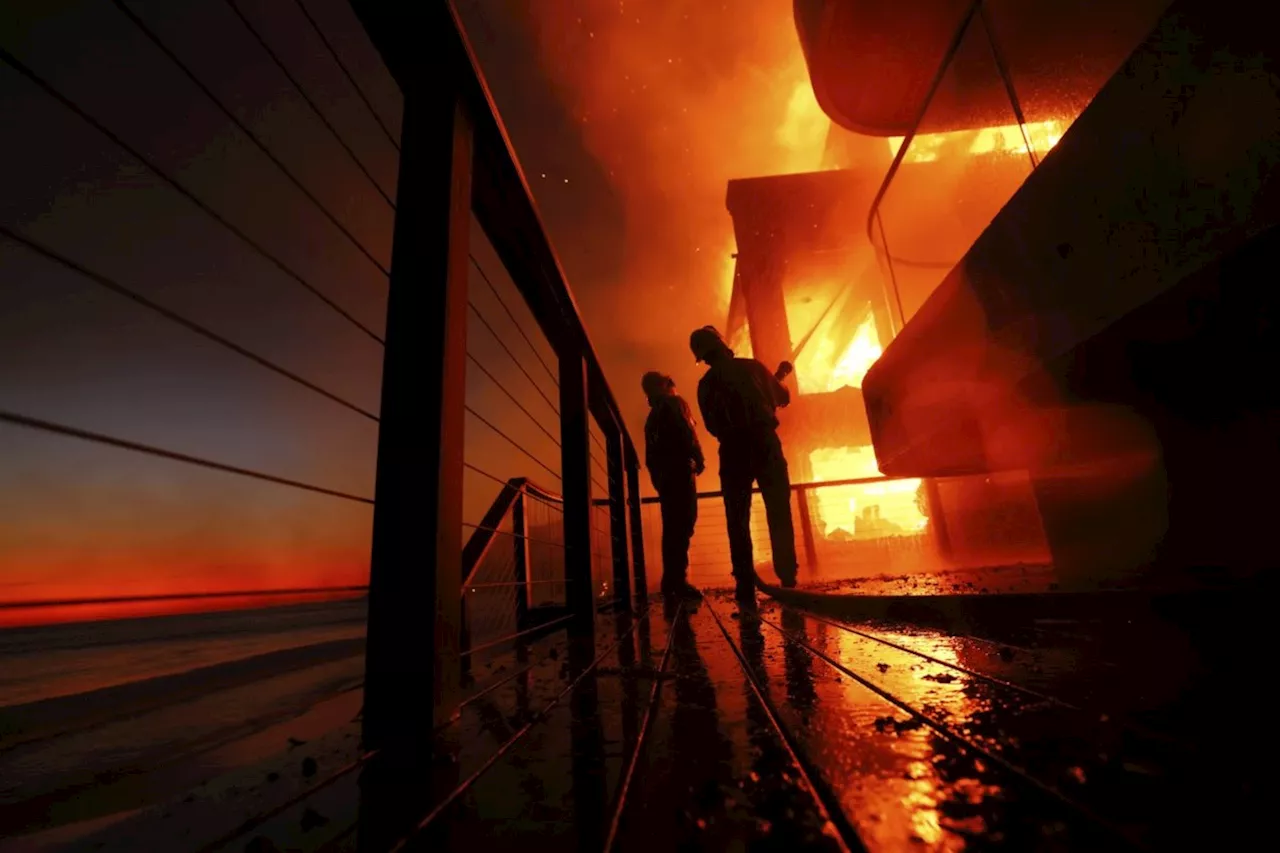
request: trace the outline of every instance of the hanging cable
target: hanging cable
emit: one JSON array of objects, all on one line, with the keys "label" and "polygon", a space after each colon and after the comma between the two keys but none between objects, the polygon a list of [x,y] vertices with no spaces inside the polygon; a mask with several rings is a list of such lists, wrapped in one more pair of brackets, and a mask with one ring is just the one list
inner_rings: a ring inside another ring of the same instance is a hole
[{"label": "hanging cable", "polygon": [[468,305],[493,338],[508,355],[514,363],[551,409],[559,417],[560,413],[559,409],[541,389],[519,360],[473,302],[468,301]]},{"label": "hanging cable", "polygon": [[6,49],[0,46],[0,59],[51,97],[102,134],[212,219],[224,227],[266,260],[358,329],[380,344],[385,344],[383,338],[369,328],[270,252],[265,247],[202,200],[175,178],[59,91]]},{"label": "hanging cable", "polygon": [[389,269],[371,253],[268,147],[254,132],[229,109],[226,105],[123,0],[110,0],[114,5],[208,98],[280,171],[291,183],[311,201],[318,211],[336,227],[360,253],[385,275],[390,276]]},{"label": "hanging cable", "polygon": [[397,153],[401,150],[399,142],[387,126],[347,66],[342,60],[335,48],[304,4],[302,0],[294,0],[297,6],[325,47],[354,90]]},{"label": "hanging cable", "polygon": [[518,401],[512,393],[472,354],[468,351],[467,356],[477,368],[497,386],[499,390],[531,420],[557,447],[561,446],[560,441]]},{"label": "hanging cable", "polygon": [[559,388],[559,381],[555,371],[549,366],[515,317],[512,311],[497,290],[495,286],[474,255],[470,255],[470,260],[513,324],[532,352],[549,376],[554,384]]},{"label": "hanging cable", "polygon": [[17,232],[4,225],[0,225],[0,234],[24,246],[35,253],[59,264],[87,278],[102,287],[145,308],[170,321],[227,349],[319,395],[375,422],[379,420],[377,415],[333,393],[195,322],[100,274],[95,272]]},{"label": "hanging cable", "polygon": [[75,438],[153,456],[295,488],[360,503],[373,505],[373,499],[307,483],[168,450],[37,418],[0,410],[0,422]]},{"label": "hanging cable", "polygon": [[558,480],[562,479],[561,475],[511,437],[500,428],[474,410],[468,403],[464,408],[466,412],[470,414],[499,436],[504,439],[515,449],[540,466]]},{"label": "hanging cable", "polygon": [[395,203],[370,172],[339,132],[324,114],[271,46],[243,12],[236,0],[223,0],[267,54],[312,111],[327,129],[357,167],[393,211],[397,208]]}]

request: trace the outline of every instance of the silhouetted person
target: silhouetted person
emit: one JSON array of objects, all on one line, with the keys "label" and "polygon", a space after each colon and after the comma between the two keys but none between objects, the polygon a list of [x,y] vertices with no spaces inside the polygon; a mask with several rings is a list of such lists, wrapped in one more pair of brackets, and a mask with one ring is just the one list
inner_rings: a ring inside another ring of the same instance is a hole
[{"label": "silhouetted person", "polygon": [[649,371],[642,379],[642,388],[649,402],[650,411],[645,424],[646,466],[660,502],[662,529],[662,553],[663,573],[661,587],[664,597],[697,598],[701,595],[687,581],[688,553],[697,518],[696,478],[705,468],[704,456],[696,434],[690,407],[675,391],[675,382],[667,375]]},{"label": "silhouetted person", "polygon": [[739,598],[753,598],[755,573],[750,525],[750,514],[753,484],[758,483],[764,500],[775,571],[784,587],[794,587],[797,569],[788,467],[777,431],[776,408],[788,405],[791,396],[778,378],[756,359],[736,358],[717,330],[708,325],[691,333],[690,346],[695,358],[710,365],[698,386],[698,401],[704,425],[719,442],[721,488],[723,493],[732,566]]}]

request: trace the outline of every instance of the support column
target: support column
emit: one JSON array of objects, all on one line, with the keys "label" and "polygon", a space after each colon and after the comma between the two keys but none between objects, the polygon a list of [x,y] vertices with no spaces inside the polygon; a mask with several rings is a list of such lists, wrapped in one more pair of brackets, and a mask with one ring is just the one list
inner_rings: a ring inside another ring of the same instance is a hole
[{"label": "support column", "polygon": [[629,612],[632,608],[630,565],[627,532],[627,500],[621,427],[615,422],[607,432],[605,440],[607,457],[606,463],[609,493],[610,526],[612,547],[613,579],[617,606]]},{"label": "support column", "polygon": [[516,584],[515,599],[515,611],[517,631],[522,631],[528,628],[528,610],[531,596],[528,576],[529,562],[528,522],[526,510],[527,492],[522,483],[512,507],[514,574],[513,580]]},{"label": "support column", "polygon": [[472,131],[448,74],[406,94],[385,339],[372,544],[363,733],[365,749],[384,749],[392,744],[410,747],[428,742],[435,724],[451,714],[459,679],[462,499],[468,246],[472,165]]},{"label": "support column", "polygon": [[564,510],[563,514],[567,602],[576,626],[589,632],[594,622],[595,592],[592,580],[592,486],[591,479],[587,363],[579,352],[561,354],[559,358],[561,437],[561,469]]},{"label": "support column", "polygon": [[633,575],[633,588],[634,600],[640,604],[647,602],[648,596],[643,528],[643,516],[640,489],[640,479],[639,462],[635,450],[628,442],[625,448],[625,464],[627,479],[627,500],[629,512]]},{"label": "support column", "polygon": [[814,531],[814,523],[811,511],[811,490],[806,486],[802,485],[794,489],[797,502],[798,516],[801,528],[803,548],[806,567],[806,575],[811,578],[815,578],[815,573],[818,566],[818,559]]}]

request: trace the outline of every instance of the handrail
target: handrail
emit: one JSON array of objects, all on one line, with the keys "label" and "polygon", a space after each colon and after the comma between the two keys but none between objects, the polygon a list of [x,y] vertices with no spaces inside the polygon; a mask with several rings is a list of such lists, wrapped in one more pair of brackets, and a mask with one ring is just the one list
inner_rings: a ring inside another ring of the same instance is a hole
[{"label": "handrail", "polygon": [[[472,210],[535,318],[557,353],[580,351],[588,367],[593,411],[602,422],[613,421],[620,431],[628,463],[637,459],[636,450],[566,279],[561,261],[551,244],[530,187],[453,2],[424,4],[428,12],[395,0],[352,0],[351,5],[402,91],[441,85],[446,69],[469,66],[471,74],[454,72],[449,82],[457,86],[471,122],[475,148]],[[418,43],[423,27],[440,27],[452,58],[425,54]],[[448,19],[433,19],[439,5],[447,5]],[[433,20],[422,21],[424,14]]]},{"label": "handrail", "polygon": [[[791,484],[791,491],[808,491],[831,487],[839,487],[894,482],[906,480],[921,479],[916,477],[896,476],[880,476],[876,477],[856,478],[826,481],[813,481]],[[723,497],[723,491],[700,491],[695,494],[698,499],[716,498]],[[641,505],[652,505],[660,502],[660,498],[656,496],[647,496],[640,499]],[[606,505],[608,501],[597,499],[592,502],[597,505]],[[752,494],[760,494],[761,490],[757,487],[753,487]]]}]

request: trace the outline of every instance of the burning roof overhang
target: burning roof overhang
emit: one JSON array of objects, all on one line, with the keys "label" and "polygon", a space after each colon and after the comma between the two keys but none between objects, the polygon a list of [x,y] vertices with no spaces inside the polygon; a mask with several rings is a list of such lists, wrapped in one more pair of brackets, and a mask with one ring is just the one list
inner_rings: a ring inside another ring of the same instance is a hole
[{"label": "burning roof overhang", "polygon": [[760,250],[790,253],[844,248],[852,241],[865,239],[862,228],[848,228],[848,224],[863,221],[883,175],[849,170],[830,170],[817,172],[736,179],[728,182],[726,206],[733,220],[736,243],[740,254]]},{"label": "burning roof overhang", "polygon": [[[1057,0],[1051,3],[990,2],[977,17],[931,103],[917,132],[944,132],[1010,124],[1011,112],[1006,84],[998,72],[991,46],[981,30],[984,22],[989,25],[1028,122],[1057,119],[1085,105],[1151,29],[1169,0]],[[960,27],[974,6],[972,0],[794,0],[794,17],[817,101],[834,122],[857,133],[881,136],[902,136],[911,132],[934,79]]]},{"label": "burning roof overhang", "polygon": [[[1258,16],[1214,11],[1199,3],[1179,2],[1081,116],[867,373],[863,385],[878,462],[883,473],[898,476],[938,476],[1058,464],[1062,447],[1039,439],[1058,435],[1043,425],[1045,381],[1057,382],[1088,343],[1268,228],[1280,227],[1280,181],[1271,165],[1280,160],[1280,84],[1272,69],[1280,50]],[[1126,372],[1122,359],[1093,367],[1098,371]],[[1173,323],[1159,334],[1187,336],[1185,329]],[[1170,109],[1169,91],[1178,91],[1177,109]]]}]

